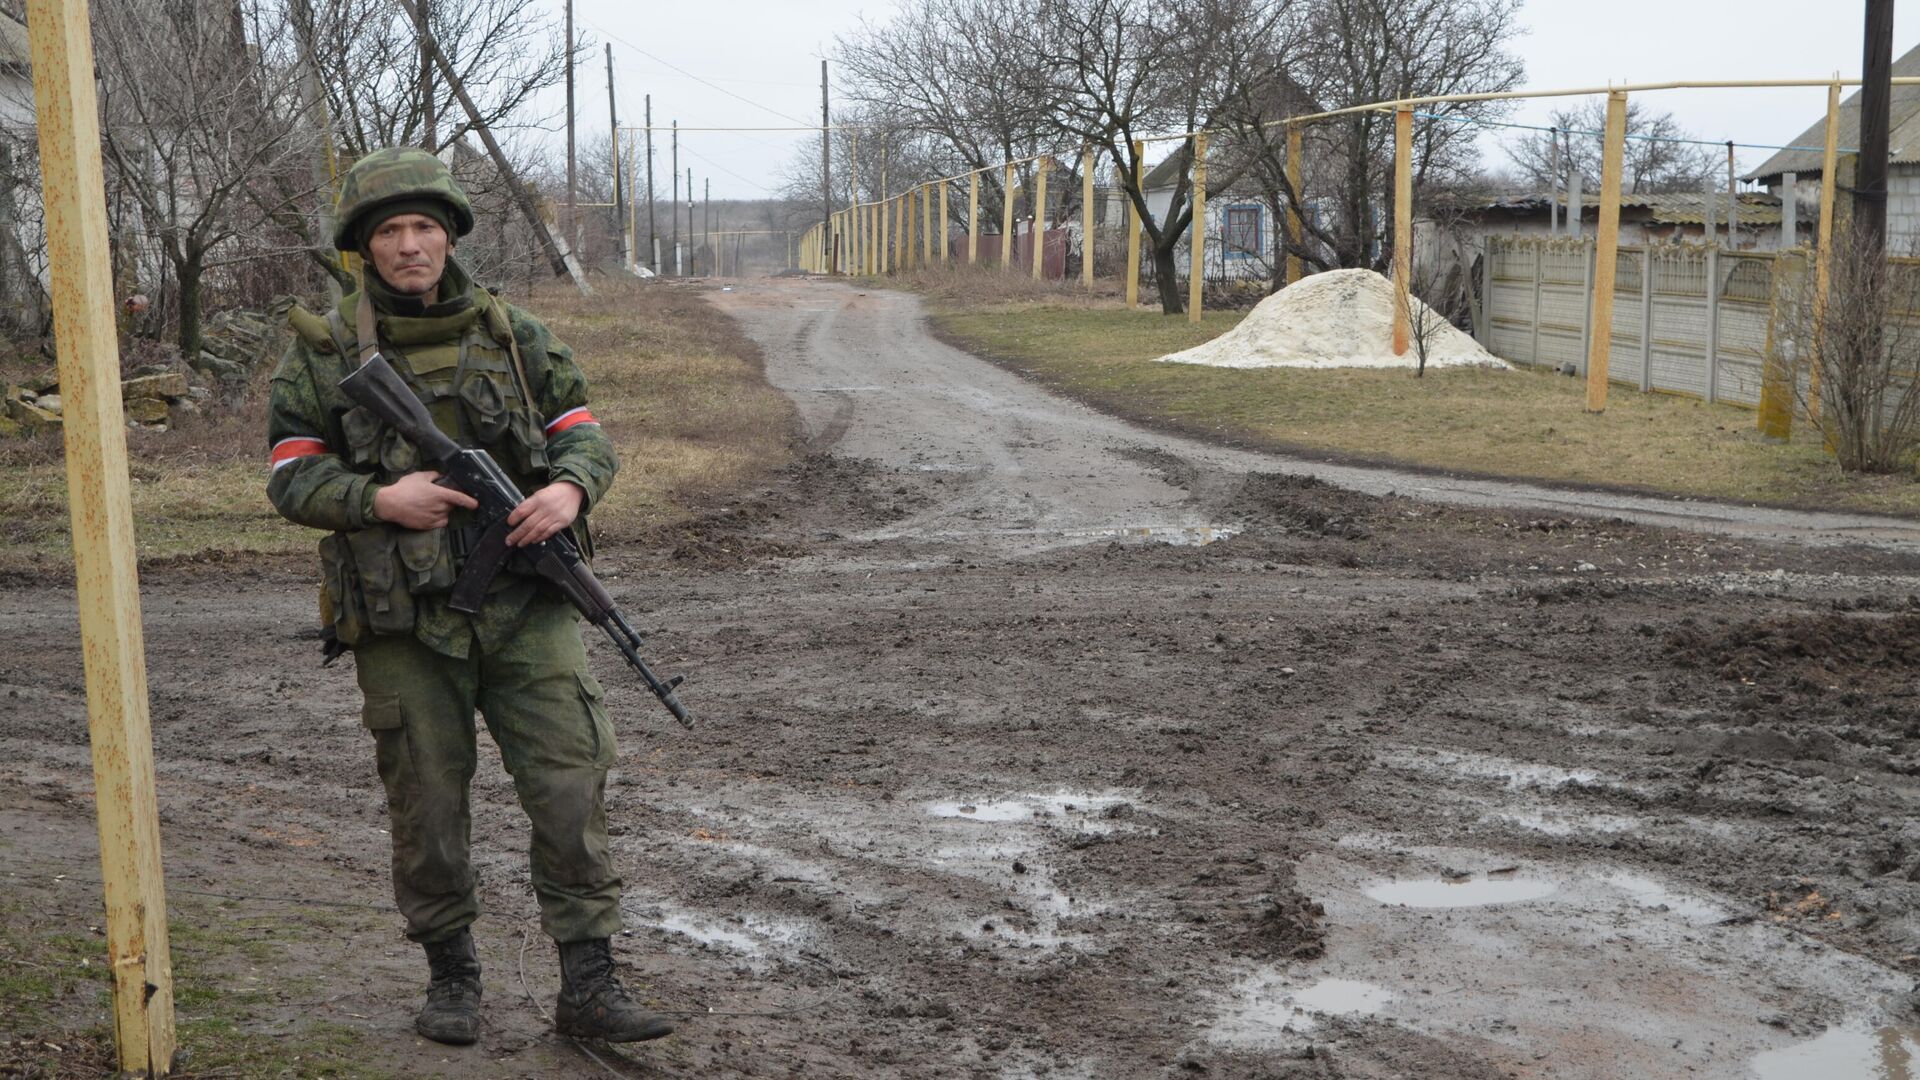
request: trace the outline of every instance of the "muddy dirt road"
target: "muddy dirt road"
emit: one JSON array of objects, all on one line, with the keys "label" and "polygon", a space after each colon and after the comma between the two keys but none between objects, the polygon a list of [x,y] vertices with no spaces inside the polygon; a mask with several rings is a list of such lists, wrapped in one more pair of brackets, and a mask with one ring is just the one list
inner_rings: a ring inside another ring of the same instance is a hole
[{"label": "muddy dirt road", "polygon": [[[1827,1077],[1903,1075],[1919,1037],[1909,994],[1919,968],[1920,558],[1894,533],[1878,548],[1838,546],[1832,523],[1734,521],[1735,535],[1370,494],[1278,474],[1274,464],[1126,428],[926,339],[910,299],[816,284],[744,282],[718,299],[765,348],[770,378],[800,402],[814,453],[777,485],[716,513],[673,552],[612,551],[602,566],[702,718],[685,736],[596,649],[623,735],[621,766],[609,791],[630,919],[619,949],[661,1004],[698,1011],[674,1038],[605,1062],[620,1075],[926,1077]],[[483,755],[474,832],[490,912],[479,925],[491,1027],[472,1051],[421,1045],[409,1032],[420,962],[385,906],[385,819],[348,670],[315,668],[307,569],[275,566],[184,569],[148,579],[146,609],[168,869],[182,920],[243,920],[262,943],[258,964],[201,974],[258,996],[246,1023],[276,1033],[334,1024],[403,1074],[498,1076],[598,1074],[601,1067],[542,1028],[555,979],[551,951],[532,943],[523,831],[506,777]],[[90,788],[72,594],[64,588],[11,587],[0,596],[0,898],[90,918]]]}]

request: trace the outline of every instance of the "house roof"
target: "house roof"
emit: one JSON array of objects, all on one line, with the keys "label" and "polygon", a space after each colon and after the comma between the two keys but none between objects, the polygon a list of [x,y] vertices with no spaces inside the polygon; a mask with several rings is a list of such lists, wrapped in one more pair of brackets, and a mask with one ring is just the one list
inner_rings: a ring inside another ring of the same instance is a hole
[{"label": "house roof", "polygon": [[[1920,85],[1893,85],[1889,118],[1890,163],[1920,163]],[[1778,151],[1744,178],[1751,180],[1771,178],[1786,172],[1818,176],[1823,169],[1826,121],[1824,115],[1790,143],[1791,148]],[[1860,139],[1860,92],[1857,88],[1840,106],[1837,143],[1843,153],[1858,146]],[[1920,45],[1896,59],[1892,67],[1893,77],[1920,77]]]},{"label": "house roof", "polygon": [[[1645,210],[1645,220],[1651,223],[1705,225],[1706,197],[1702,192],[1650,194],[1622,194],[1620,202],[1623,210]],[[1522,214],[1543,212],[1551,202],[1565,206],[1565,198],[1542,193],[1513,193],[1488,197],[1465,204],[1463,208],[1471,211]],[[1744,227],[1779,226],[1782,222],[1781,200],[1777,196],[1756,192],[1744,192],[1739,195],[1739,221]],[[1725,198],[1715,198],[1715,221],[1724,223],[1726,211]],[[1597,200],[1585,196],[1582,207],[1583,215],[1598,212]]]}]

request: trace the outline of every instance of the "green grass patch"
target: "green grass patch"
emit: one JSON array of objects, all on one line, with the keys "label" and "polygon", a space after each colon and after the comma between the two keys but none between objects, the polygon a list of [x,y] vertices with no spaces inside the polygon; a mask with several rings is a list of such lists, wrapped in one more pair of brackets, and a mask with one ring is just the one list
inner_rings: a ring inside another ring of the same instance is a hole
[{"label": "green grass patch", "polygon": [[1154,312],[1129,312],[1111,301],[1049,297],[974,303],[928,289],[935,328],[951,340],[1117,415],[1199,436],[1300,453],[1322,452],[1425,469],[1728,500],[1920,515],[1920,484],[1911,476],[1850,477],[1842,474],[1813,438],[1775,445],[1759,437],[1751,410],[1615,386],[1603,415],[1584,411],[1584,381],[1531,370],[1438,369],[1418,379],[1406,370],[1233,369],[1154,362],[1156,358],[1206,341],[1237,324],[1240,312],[1208,312],[1199,326]]},{"label": "green grass patch", "polygon": [[[624,465],[612,491],[593,516],[597,531],[613,541],[643,539],[649,531],[677,524],[788,461],[793,415],[789,402],[765,384],[757,350],[729,320],[688,287],[609,282],[587,299],[563,287],[547,287],[531,302],[515,297],[571,346],[592,387],[592,408],[616,444]],[[319,534],[283,521],[266,501],[265,403],[270,371],[262,369],[239,409],[218,409],[182,420],[173,432],[128,431],[130,471],[138,554],[145,561],[237,554],[310,552]],[[58,575],[72,565],[67,489],[61,442],[57,434],[0,439],[0,573]]]}]

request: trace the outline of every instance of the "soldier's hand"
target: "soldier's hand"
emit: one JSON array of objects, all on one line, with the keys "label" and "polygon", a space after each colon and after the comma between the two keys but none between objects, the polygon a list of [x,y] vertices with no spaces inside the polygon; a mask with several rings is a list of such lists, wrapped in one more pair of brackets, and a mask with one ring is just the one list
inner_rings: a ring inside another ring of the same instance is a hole
[{"label": "soldier's hand", "polygon": [[434,484],[441,474],[432,470],[407,474],[393,484],[380,488],[374,496],[374,512],[380,520],[410,529],[423,530],[444,527],[453,508],[475,509],[479,504],[468,494]]},{"label": "soldier's hand", "polygon": [[525,546],[541,542],[570,526],[577,517],[585,497],[583,489],[570,481],[559,481],[537,491],[522,501],[508,516],[508,525],[516,526],[507,538],[507,545],[515,547]]}]

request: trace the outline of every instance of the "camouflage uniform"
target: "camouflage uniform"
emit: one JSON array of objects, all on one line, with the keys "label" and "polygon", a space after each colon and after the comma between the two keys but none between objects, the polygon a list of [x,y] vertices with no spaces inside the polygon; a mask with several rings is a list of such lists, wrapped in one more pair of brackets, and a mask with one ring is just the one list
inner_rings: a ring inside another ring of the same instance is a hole
[{"label": "camouflage uniform", "polygon": [[[290,318],[298,334],[273,375],[268,437],[274,463],[267,494],[288,520],[330,532],[321,542],[324,611],[339,641],[352,649],[392,821],[394,887],[409,937],[426,945],[460,935],[479,913],[469,846],[468,788],[475,769],[475,710],[484,716],[532,824],[531,869],[546,932],[560,943],[606,938],[619,928],[619,884],[608,853],[602,789],[616,749],[598,683],[588,671],[575,610],[537,579],[502,570],[478,614],[460,614],[446,606],[467,538],[463,511],[455,510],[447,528],[417,531],[375,520],[376,490],[421,467],[414,447],[336,388],[358,363],[355,292],[324,318],[296,307]],[[489,450],[525,492],[565,479],[586,493],[574,533],[589,552],[585,513],[605,494],[617,467],[614,450],[587,409],[587,386],[569,351],[535,319],[472,285],[451,256],[434,305],[393,292],[369,271],[365,288],[375,313],[380,349],[452,439]],[[438,166],[423,153],[382,151],[410,170]],[[524,401],[508,340],[516,347],[533,401]],[[343,213],[341,243],[358,247],[352,218]],[[372,168],[363,183],[392,182]]]}]

